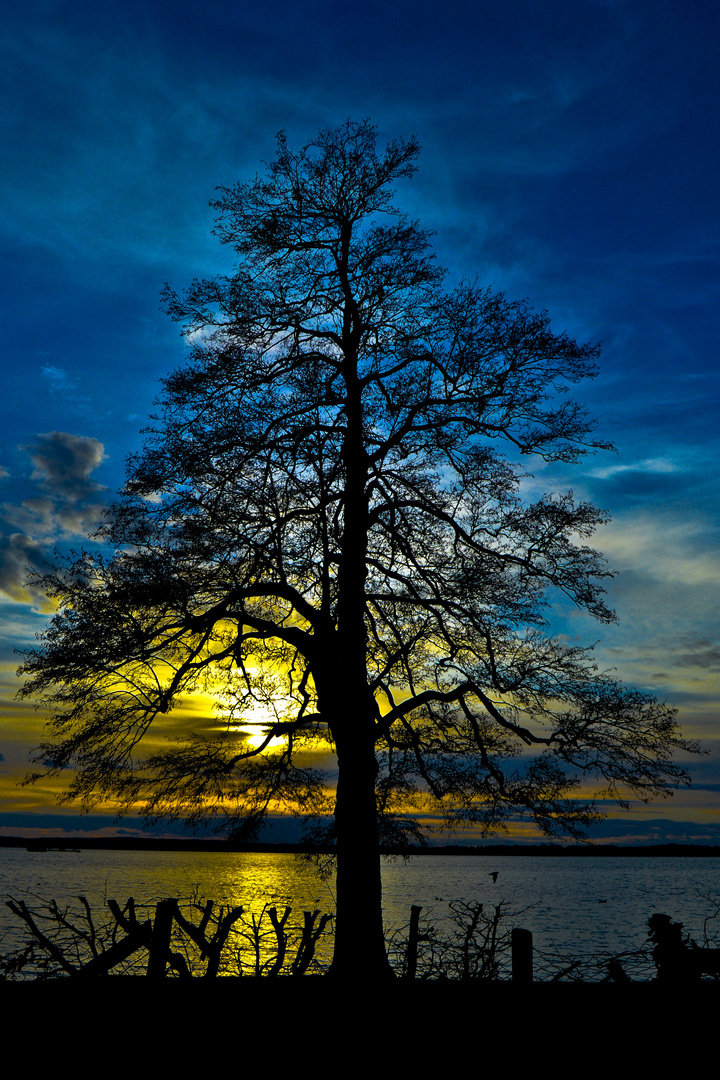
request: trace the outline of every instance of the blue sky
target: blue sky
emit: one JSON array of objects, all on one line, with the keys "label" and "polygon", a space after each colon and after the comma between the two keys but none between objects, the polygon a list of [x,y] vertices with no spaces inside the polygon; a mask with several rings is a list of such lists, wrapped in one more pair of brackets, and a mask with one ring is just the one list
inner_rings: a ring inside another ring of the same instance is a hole
[{"label": "blue sky", "polygon": [[40,566],[54,548],[78,547],[123,479],[125,455],[137,449],[161,377],[183,361],[180,331],[159,310],[159,289],[230,269],[230,253],[212,237],[214,187],[254,176],[273,155],[275,133],[284,128],[292,146],[302,145],[321,128],[370,116],[382,140],[416,134],[423,148],[418,175],[398,192],[398,203],[436,233],[433,245],[451,283],[466,275],[550,311],[554,326],[584,341],[603,341],[601,375],[578,392],[618,453],[599,455],[572,469],[536,469],[537,488],[575,491],[613,514],[596,541],[619,573],[608,589],[620,622],[606,629],[559,607],[555,629],[582,642],[596,641],[599,665],[679,706],[686,734],[703,739],[711,754],[690,763],[695,787],[623,820],[642,837],[649,828],[720,841],[720,637],[716,610],[720,572],[717,401],[719,77],[720,9],[709,0],[583,0],[365,3],[351,8],[327,0],[265,3],[134,0],[30,0],[5,13],[0,58],[0,266],[3,312],[0,452],[1,788],[5,811],[0,830],[45,820],[47,792],[14,788],[42,719],[13,701],[17,649],[48,621],[41,600],[23,588],[27,566]]}]

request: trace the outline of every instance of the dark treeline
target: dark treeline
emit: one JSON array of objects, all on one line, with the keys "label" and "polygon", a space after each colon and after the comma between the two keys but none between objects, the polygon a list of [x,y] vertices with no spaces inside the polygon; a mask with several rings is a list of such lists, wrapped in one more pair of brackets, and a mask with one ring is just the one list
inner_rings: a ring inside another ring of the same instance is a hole
[{"label": "dark treeline", "polygon": [[[635,857],[720,857],[720,846],[677,843],[621,846],[613,844],[593,845],[538,843],[521,845],[492,843],[481,845],[442,845],[417,849],[409,853],[386,848],[381,853],[390,856],[428,857],[433,856],[500,856]],[[55,850],[134,850],[244,853],[301,854],[310,851],[315,854],[333,854],[333,849],[289,844],[243,844],[221,839],[105,837],[101,838],[88,837],[59,839],[9,837],[0,837],[0,847],[23,847],[30,851]]]}]

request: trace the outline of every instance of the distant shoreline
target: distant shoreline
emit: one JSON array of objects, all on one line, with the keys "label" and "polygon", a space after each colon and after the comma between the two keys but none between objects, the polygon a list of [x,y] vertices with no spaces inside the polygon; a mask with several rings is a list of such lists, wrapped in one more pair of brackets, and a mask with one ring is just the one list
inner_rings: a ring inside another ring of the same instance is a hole
[{"label": "distant shoreline", "polygon": [[[237,844],[226,840],[189,838],[185,839],[158,838],[145,840],[124,837],[110,838],[76,838],[62,842],[55,838],[0,837],[0,847],[24,848],[31,852],[53,851],[58,853],[86,850],[126,850],[208,853],[333,854],[333,848],[309,848],[290,844]],[[458,856],[474,856],[491,857],[506,856],[573,857],[720,857],[720,846],[691,844],[620,845],[615,844],[573,845],[556,845],[547,843],[527,844],[493,844],[482,845],[448,845],[412,850],[409,857]],[[402,857],[402,853],[384,848],[381,853],[388,856]]]}]

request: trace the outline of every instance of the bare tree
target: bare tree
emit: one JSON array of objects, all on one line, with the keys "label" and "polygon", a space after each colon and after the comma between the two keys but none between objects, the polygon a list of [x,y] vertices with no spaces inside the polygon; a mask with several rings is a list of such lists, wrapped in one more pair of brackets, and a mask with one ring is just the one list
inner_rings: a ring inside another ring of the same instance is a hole
[{"label": "bare tree", "polygon": [[[52,741],[38,749],[37,760],[47,771],[75,770],[68,796],[89,803],[103,797],[194,824],[212,814],[237,836],[252,837],[267,810],[282,806],[317,822],[331,812],[337,859],[336,973],[351,969],[359,956],[367,972],[387,971],[381,914],[380,843],[399,845],[422,835],[415,811],[433,801],[446,827],[470,823],[492,832],[519,814],[547,832],[579,836],[598,811],[572,794],[581,777],[599,777],[601,789],[621,800],[661,795],[687,778],[672,755],[694,747],[680,738],[673,710],[595,670],[589,652],[549,637],[544,614],[549,596],[561,594],[603,623],[612,619],[600,584],[609,573],[600,555],[584,544],[604,514],[564,493],[528,503],[521,498],[522,456],[566,463],[600,446],[583,409],[566,396],[570,386],[595,374],[598,349],[552,331],[548,316],[466,281],[447,293],[424,231],[393,207],[393,184],[415,172],[416,141],[395,141],[378,155],[371,124],[346,122],[294,154],[280,134],[277,157],[263,178],[220,191],[216,235],[238,255],[233,274],[164,293],[168,312],[185,325],[191,361],[167,380],[146,450],[130,464],[126,490],[99,534],[113,553],[106,559],[85,553],[40,581],[60,607],[40,647],[26,655],[24,693],[53,708]],[[183,697],[202,689],[216,696],[220,719],[179,743],[143,756],[143,739]],[[261,715],[264,739],[250,741],[239,725]],[[336,756],[336,791],[318,765],[329,752]]]}]

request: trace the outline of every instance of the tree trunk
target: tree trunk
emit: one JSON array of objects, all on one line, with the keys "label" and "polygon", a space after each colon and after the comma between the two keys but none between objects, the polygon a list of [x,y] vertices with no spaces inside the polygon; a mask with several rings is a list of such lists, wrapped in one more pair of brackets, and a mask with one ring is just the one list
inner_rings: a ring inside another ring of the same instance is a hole
[{"label": "tree trunk", "polygon": [[382,915],[382,888],[375,790],[377,767],[373,744],[367,737],[361,741],[355,732],[346,749],[338,744],[338,780],[335,815],[337,844],[337,907],[334,955],[330,975],[345,979],[374,980],[391,978],[393,973],[387,958]]},{"label": "tree trunk", "polygon": [[337,902],[335,946],[331,975],[345,979],[387,979],[393,975],[386,954],[382,916],[382,890],[376,798],[377,761],[375,755],[375,703],[367,683],[366,595],[368,523],[368,457],[365,446],[362,386],[358,376],[357,340],[360,332],[359,315],[347,274],[352,226],[346,221],[342,227],[339,272],[345,294],[342,339],[346,424],[342,450],[345,479],[342,504],[343,526],[337,570],[337,629],[332,649],[327,651],[327,695],[321,695],[316,676],[320,712],[327,701],[338,761],[338,780],[335,813],[337,856]]}]

